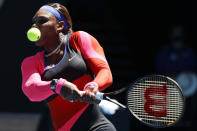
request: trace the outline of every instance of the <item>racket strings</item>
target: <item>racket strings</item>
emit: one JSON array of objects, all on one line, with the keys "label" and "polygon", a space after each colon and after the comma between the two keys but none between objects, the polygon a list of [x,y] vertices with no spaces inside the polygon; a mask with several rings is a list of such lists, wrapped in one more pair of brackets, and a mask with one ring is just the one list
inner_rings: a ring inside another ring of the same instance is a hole
[{"label": "racket strings", "polygon": [[184,100],[182,96],[182,94],[176,84],[168,79],[164,77],[160,77],[156,76],[158,77],[148,77],[141,80],[134,84],[133,88],[129,90],[127,95],[128,99],[128,106],[130,110],[137,118],[146,123],[156,126],[166,126],[172,123],[173,123],[179,119],[181,115],[183,110]]}]

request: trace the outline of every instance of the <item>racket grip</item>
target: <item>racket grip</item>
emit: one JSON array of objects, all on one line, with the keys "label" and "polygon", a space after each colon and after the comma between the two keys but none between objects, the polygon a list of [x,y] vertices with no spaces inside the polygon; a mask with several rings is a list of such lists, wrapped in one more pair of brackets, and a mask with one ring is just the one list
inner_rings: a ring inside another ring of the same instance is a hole
[{"label": "racket grip", "polygon": [[[99,100],[103,100],[104,99],[103,95],[104,97],[104,93],[100,92],[97,92],[97,94],[95,96],[96,99]],[[81,93],[85,93],[85,91],[80,91]],[[73,100],[70,100],[70,102],[73,102]]]},{"label": "racket grip", "polygon": [[103,99],[104,93],[98,92],[97,93],[95,96],[96,99],[99,100],[103,100],[104,98]]},{"label": "racket grip", "polygon": [[[104,93],[100,92],[97,92],[97,94],[95,96],[96,99],[99,100],[103,100],[104,98]],[[81,93],[85,93],[85,91],[81,91]]]}]

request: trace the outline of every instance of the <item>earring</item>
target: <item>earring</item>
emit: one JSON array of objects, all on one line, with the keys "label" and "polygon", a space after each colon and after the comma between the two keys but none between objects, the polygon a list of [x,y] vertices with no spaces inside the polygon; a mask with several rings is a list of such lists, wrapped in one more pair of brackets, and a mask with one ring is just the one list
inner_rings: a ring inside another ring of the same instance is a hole
[{"label": "earring", "polygon": [[65,38],[65,35],[61,32],[59,34],[60,43],[64,43],[63,42]]}]

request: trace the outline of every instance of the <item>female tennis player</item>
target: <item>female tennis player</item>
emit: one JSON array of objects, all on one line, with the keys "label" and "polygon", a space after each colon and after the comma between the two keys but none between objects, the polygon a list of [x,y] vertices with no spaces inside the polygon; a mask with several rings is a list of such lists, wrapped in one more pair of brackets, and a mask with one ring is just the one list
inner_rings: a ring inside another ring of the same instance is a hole
[{"label": "female tennis player", "polygon": [[[24,59],[21,66],[22,74],[22,89],[24,93],[29,99],[30,101],[37,102],[43,101],[47,102],[48,107],[50,111],[54,130],[63,131],[77,131],[81,130],[86,131],[114,131],[116,130],[112,123],[106,119],[104,115],[100,111],[98,107],[97,101],[95,98],[96,93],[105,89],[112,84],[112,75],[109,66],[105,57],[103,49],[95,38],[88,33],[83,31],[72,32],[72,22],[68,11],[65,6],[58,3],[51,3],[41,7],[36,13],[33,19],[33,27],[38,28],[41,32],[41,38],[35,43],[39,47],[43,47],[43,51],[39,52],[33,56],[28,57]],[[84,90],[86,93],[80,93],[80,90]]]}]

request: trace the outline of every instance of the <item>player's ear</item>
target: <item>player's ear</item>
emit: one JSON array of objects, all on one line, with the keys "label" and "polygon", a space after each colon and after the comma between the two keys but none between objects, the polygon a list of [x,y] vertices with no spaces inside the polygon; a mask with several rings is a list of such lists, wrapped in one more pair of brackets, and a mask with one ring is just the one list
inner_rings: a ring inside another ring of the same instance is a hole
[{"label": "player's ear", "polygon": [[58,33],[63,31],[64,27],[64,21],[59,21],[57,25],[57,31]]}]

